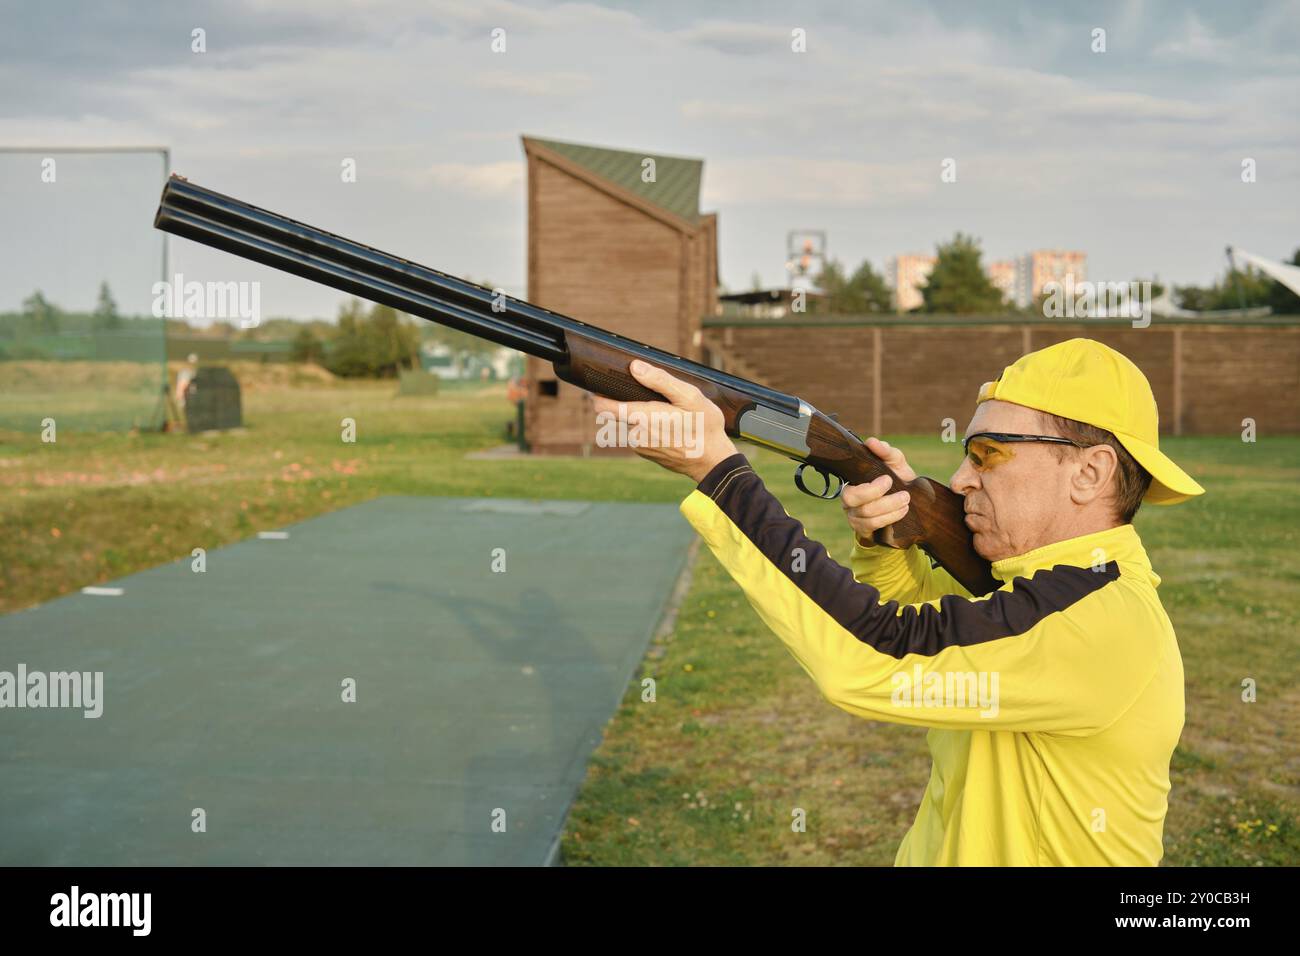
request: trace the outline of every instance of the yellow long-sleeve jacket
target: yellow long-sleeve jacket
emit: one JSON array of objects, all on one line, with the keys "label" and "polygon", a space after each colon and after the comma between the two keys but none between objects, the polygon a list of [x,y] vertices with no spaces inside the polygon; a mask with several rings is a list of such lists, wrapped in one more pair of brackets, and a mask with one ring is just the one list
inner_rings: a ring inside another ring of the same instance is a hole
[{"label": "yellow long-sleeve jacket", "polygon": [[1174,631],[1155,591],[1159,583],[1132,524],[1064,541],[993,564],[1001,589],[975,599],[920,551],[854,546],[851,570],[833,561],[771,494],[739,453],[717,466],[681,504],[681,511],[831,703],[861,717],[927,727],[933,770],[918,813],[896,856],[895,865],[1156,865],[1162,856],[1170,761],[1184,722],[1183,669]]}]

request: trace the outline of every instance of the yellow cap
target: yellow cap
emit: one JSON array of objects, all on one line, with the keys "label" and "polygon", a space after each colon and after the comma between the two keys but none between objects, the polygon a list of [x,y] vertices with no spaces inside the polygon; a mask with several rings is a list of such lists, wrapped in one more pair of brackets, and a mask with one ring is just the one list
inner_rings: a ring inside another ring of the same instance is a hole
[{"label": "yellow cap", "polygon": [[1077,337],[1025,355],[1004,370],[999,379],[981,387],[978,402],[997,399],[1079,421],[1110,431],[1129,453],[1151,474],[1153,479],[1144,501],[1154,504],[1174,504],[1203,493],[1204,489],[1158,449],[1158,408],[1150,386],[1142,371],[1122,354],[1097,341]]}]

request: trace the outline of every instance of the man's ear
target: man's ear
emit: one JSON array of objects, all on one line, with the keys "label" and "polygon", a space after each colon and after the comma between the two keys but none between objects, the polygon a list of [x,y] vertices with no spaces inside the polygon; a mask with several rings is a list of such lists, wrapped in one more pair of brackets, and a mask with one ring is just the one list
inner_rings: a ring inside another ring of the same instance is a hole
[{"label": "man's ear", "polygon": [[1114,449],[1105,443],[1078,450],[1075,471],[1071,479],[1071,498],[1077,504],[1087,504],[1109,494],[1118,469],[1118,460]]}]

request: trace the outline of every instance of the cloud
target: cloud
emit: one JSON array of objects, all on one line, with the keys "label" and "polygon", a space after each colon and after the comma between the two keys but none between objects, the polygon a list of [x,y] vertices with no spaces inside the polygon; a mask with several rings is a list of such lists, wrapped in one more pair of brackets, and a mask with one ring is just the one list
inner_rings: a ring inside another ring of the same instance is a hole
[{"label": "cloud", "polygon": [[681,114],[689,120],[712,124],[719,123],[734,125],[767,124],[790,118],[784,111],[786,107],[776,107],[772,102],[722,102],[696,99],[687,101],[681,105]]},{"label": "cloud", "polygon": [[493,72],[471,79],[469,85],[480,89],[538,97],[572,97],[588,91],[593,85],[592,77],[584,73],[566,72]]},{"label": "cloud", "polygon": [[1192,11],[1185,17],[1181,34],[1165,40],[1156,46],[1152,52],[1153,57],[1204,63],[1228,63],[1235,52],[1232,44],[1221,41],[1211,29]]},{"label": "cloud", "polygon": [[739,55],[770,54],[777,52],[790,52],[791,28],[757,23],[713,20],[702,22],[675,33],[674,38],[686,43],[703,46],[728,54]]},{"label": "cloud", "polygon": [[1226,135],[1232,124],[1241,122],[1240,112],[1220,104],[1128,90],[1099,88],[1094,82],[1025,68],[970,63],[928,67],[882,67],[852,83],[758,97],[735,90],[733,99],[688,99],[681,107],[681,116],[695,124],[724,127],[738,135],[776,142],[787,148],[792,141],[841,143],[870,139],[891,151],[912,156],[1009,149],[1020,152],[1045,140],[1072,143],[1087,135],[1138,137],[1138,142],[1163,142],[1165,124],[1185,126],[1196,135]]},{"label": "cloud", "polygon": [[417,177],[444,189],[468,193],[477,197],[490,198],[519,195],[522,191],[525,169],[522,161],[480,164],[450,163],[437,163],[420,170]]},{"label": "cloud", "polygon": [[723,206],[742,203],[777,203],[784,202],[845,205],[898,204],[920,200],[932,193],[938,184],[937,164],[930,168],[914,163],[883,164],[853,161],[782,157],[770,159],[735,159],[714,161],[707,166],[702,198],[706,206]]},{"label": "cloud", "polygon": [[1119,122],[1206,123],[1227,119],[1226,111],[1219,106],[1202,103],[1195,103],[1128,91],[1103,91],[1094,93],[1077,90],[1064,105],[1065,114],[1082,121],[1101,119]]}]

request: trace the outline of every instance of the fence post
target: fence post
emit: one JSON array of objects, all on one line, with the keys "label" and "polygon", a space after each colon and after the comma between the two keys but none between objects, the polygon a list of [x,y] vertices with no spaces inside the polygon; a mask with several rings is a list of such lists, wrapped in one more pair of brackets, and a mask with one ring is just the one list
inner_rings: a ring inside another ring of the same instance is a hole
[{"label": "fence post", "polygon": [[883,340],[882,331],[879,326],[874,326],[872,330],[872,341],[873,347],[872,356],[872,387],[873,391],[872,402],[872,434],[878,437],[882,434],[882,398],[883,394],[882,379],[882,373],[883,363],[882,358]]},{"label": "fence post", "polygon": [[1181,436],[1183,432],[1183,399],[1182,376],[1182,327],[1174,327],[1172,339],[1173,357],[1173,374],[1174,436]]}]

